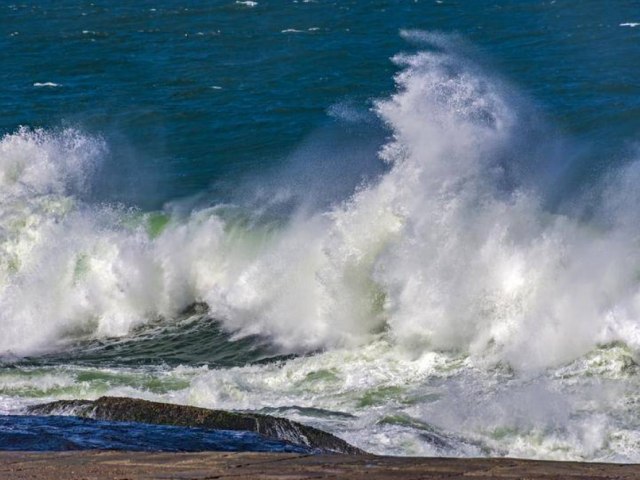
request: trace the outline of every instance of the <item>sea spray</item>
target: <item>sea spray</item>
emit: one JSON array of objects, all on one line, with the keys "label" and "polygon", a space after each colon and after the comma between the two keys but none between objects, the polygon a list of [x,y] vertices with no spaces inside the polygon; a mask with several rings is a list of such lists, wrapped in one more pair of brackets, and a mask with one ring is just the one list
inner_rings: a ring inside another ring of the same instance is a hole
[{"label": "sea spray", "polygon": [[104,143],[71,130],[55,133],[23,129],[2,139],[4,229],[2,306],[5,329],[2,351],[19,355],[42,348],[52,349],[70,339],[128,335],[134,327],[153,321],[171,322],[181,310],[196,302],[206,302],[212,316],[238,335],[260,335],[292,353],[365,344],[381,332],[408,349],[456,351],[525,369],[556,365],[584,354],[598,344],[618,340],[637,345],[637,264],[633,255],[637,221],[627,199],[632,193],[634,165],[607,179],[591,219],[574,218],[545,209],[544,192],[521,175],[544,163],[534,152],[520,151],[524,114],[530,114],[513,89],[469,60],[457,39],[412,32],[406,35],[425,44],[424,51],[396,56],[398,92],[374,107],[393,135],[379,155],[392,166],[386,174],[357,190],[350,199],[322,213],[295,212],[276,228],[240,205],[197,209],[184,216],[166,215],[160,228],[153,227],[155,217],[118,207],[88,204],[81,196],[106,147]]}]

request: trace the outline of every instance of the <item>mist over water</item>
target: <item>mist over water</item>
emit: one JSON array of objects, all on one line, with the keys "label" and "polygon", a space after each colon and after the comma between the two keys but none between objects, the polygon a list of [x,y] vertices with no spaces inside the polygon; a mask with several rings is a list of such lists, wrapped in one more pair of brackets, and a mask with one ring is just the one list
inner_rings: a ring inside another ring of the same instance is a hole
[{"label": "mist over water", "polygon": [[[640,275],[638,199],[639,158],[632,139],[619,148],[594,148],[593,143],[564,132],[530,94],[505,76],[483,49],[457,34],[402,29],[405,50],[392,56],[394,90],[365,103],[341,99],[325,107],[325,122],[276,165],[216,180],[209,188],[168,200],[160,210],[110,200],[130,178],[136,163],[126,158],[120,175],[110,162],[126,149],[109,135],[92,132],[82,126],[51,128],[21,127],[3,135],[0,147],[0,412],[15,412],[23,405],[58,398],[93,398],[107,393],[218,408],[254,410],[285,416],[331,431],[367,451],[401,455],[510,456],[638,462],[638,352],[640,348]],[[603,154],[606,167],[584,179],[584,164]],[[162,185],[161,175],[149,174],[148,185]]]}]

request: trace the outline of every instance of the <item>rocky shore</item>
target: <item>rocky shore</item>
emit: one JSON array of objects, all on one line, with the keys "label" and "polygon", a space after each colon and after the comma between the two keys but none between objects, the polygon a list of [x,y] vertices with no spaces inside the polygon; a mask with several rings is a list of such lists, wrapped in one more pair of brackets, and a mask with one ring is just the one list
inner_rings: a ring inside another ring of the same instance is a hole
[{"label": "rocky shore", "polygon": [[31,452],[0,452],[0,478],[4,480],[49,479],[237,479],[273,480],[314,479],[360,479],[364,480],[453,479],[471,478],[477,480],[529,479],[548,480],[578,479],[627,480],[640,479],[640,465],[518,460],[506,458],[472,459],[390,457],[370,455],[326,432],[285,419],[252,413],[232,412],[114,397],[102,397],[94,401],[80,400],[65,400],[29,407],[28,413],[36,415],[68,415],[103,420],[256,432],[267,437],[309,447],[311,454],[282,453],[218,452],[183,453],[88,450],[39,453]]},{"label": "rocky shore", "polygon": [[36,453],[0,452],[0,476],[3,480],[78,479],[120,479],[141,480],[169,478],[178,480],[193,479],[221,479],[284,480],[305,479],[386,480],[432,479],[515,480],[575,480],[579,479],[618,480],[635,480],[640,478],[640,465],[630,465],[516,460],[512,459],[466,459],[379,457],[367,455],[310,455],[263,453],[141,453],[102,451],[82,451],[78,452]]}]

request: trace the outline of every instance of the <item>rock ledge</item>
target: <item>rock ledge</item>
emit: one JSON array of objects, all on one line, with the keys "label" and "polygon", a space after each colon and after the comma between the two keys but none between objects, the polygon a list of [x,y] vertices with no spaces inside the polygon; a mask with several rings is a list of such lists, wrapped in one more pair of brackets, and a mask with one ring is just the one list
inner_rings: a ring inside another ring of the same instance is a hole
[{"label": "rock ledge", "polygon": [[225,430],[252,431],[268,437],[315,449],[320,453],[337,453],[360,455],[366,453],[341,439],[324,431],[283,418],[260,414],[232,412],[220,410],[214,410],[182,405],[153,402],[139,399],[120,397],[101,397],[96,400],[64,400],[28,407],[27,413],[37,415],[70,415],[98,420],[132,422]]}]

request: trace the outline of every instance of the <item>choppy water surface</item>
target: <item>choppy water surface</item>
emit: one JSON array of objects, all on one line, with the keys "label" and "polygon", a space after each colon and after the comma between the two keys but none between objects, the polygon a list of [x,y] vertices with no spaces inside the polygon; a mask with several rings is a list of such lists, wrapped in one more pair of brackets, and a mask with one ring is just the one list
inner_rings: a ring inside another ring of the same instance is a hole
[{"label": "choppy water surface", "polygon": [[1,104],[0,181],[0,412],[16,413],[25,405],[53,399],[123,395],[216,408],[253,410],[282,415],[325,429],[368,451],[404,455],[505,455],[538,458],[640,461],[637,412],[640,335],[639,169],[636,139],[640,125],[639,4],[630,0],[607,5],[601,2],[327,2],[126,2],[7,4],[0,6]]}]

